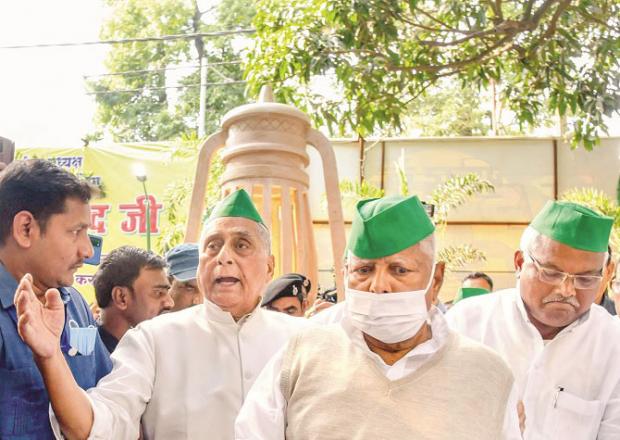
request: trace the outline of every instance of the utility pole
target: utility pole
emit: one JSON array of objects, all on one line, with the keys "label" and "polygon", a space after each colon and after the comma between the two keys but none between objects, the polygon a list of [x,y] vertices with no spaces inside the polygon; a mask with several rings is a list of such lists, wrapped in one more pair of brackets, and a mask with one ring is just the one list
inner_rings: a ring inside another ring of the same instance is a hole
[{"label": "utility pole", "polygon": [[[205,51],[204,40],[199,35],[195,40],[195,45],[199,59],[200,73],[199,110],[197,129],[199,138],[202,138],[206,135],[205,124],[206,111],[208,67],[208,62]],[[201,26],[201,18],[203,14],[200,10],[196,0],[194,2],[193,29],[195,33],[199,33]]]},{"label": "utility pole", "polygon": [[200,92],[199,97],[200,101],[199,104],[198,137],[202,138],[206,135],[205,124],[206,112],[207,90],[207,84],[208,62],[207,58],[204,54],[200,54]]}]

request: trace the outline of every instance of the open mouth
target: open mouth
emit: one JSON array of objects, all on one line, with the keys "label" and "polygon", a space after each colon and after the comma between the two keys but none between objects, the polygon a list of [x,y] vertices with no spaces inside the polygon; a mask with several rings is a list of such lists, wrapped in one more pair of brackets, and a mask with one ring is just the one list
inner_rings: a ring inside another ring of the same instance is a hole
[{"label": "open mouth", "polygon": [[215,281],[216,285],[227,286],[231,286],[239,282],[240,281],[238,278],[234,277],[227,276],[225,277],[217,277]]}]

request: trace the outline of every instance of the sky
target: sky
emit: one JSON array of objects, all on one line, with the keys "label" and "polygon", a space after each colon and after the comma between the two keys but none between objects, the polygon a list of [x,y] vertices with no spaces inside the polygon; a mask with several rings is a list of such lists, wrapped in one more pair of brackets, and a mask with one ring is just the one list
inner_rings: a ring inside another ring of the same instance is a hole
[{"label": "sky", "polygon": [[[94,98],[87,93],[83,76],[105,73],[103,62],[107,50],[107,46],[83,46],[81,47],[25,49],[0,49],[0,136],[7,137],[15,141],[17,146],[44,147],[74,147],[82,145],[81,137],[94,130],[93,118],[95,110]],[[91,41],[98,40],[100,27],[105,15],[103,0],[91,0],[23,1],[5,0],[0,2],[0,46],[28,44]]]}]

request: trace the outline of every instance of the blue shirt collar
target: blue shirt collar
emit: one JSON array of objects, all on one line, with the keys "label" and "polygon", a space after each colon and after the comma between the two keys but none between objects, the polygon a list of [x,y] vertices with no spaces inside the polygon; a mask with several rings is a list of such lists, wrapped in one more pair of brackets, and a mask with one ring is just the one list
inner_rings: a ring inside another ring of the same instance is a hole
[{"label": "blue shirt collar", "polygon": [[[18,286],[18,283],[15,279],[6,269],[2,263],[0,263],[0,303],[3,309],[7,309],[13,305],[15,292]],[[71,296],[68,288],[62,286],[59,290],[62,301],[66,304],[71,301]]]},{"label": "blue shirt collar", "polygon": [[3,309],[7,309],[13,305],[13,301],[15,292],[18,286],[17,282],[14,278],[6,269],[3,264],[0,263],[0,302]]}]

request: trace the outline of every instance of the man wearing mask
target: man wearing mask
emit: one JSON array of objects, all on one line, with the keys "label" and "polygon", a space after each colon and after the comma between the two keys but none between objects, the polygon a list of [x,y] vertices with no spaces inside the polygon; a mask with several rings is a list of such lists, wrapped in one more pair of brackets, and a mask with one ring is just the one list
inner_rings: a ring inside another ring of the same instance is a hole
[{"label": "man wearing mask", "polygon": [[68,438],[133,439],[139,438],[141,422],[144,437],[152,440],[195,439],[231,440],[234,432],[234,420],[250,387],[270,357],[286,343],[289,337],[308,322],[259,308],[260,296],[273,273],[274,259],[271,254],[269,233],[247,193],[239,189],[216,206],[203,228],[198,275],[198,283],[205,296],[205,303],[146,321],[126,333],[114,352],[114,370],[86,394],[77,388],[56,348],[61,324],[64,318],[57,295],[48,294],[48,304],[44,308],[35,300],[28,280],[22,280],[15,297],[21,334],[34,353],[38,366],[45,381],[58,425],[54,422],[57,437],[61,430]]},{"label": "man wearing mask", "polygon": [[287,348],[273,358],[262,373],[247,399],[236,422],[236,438],[269,440],[328,439],[369,439],[388,438],[401,439],[490,440],[520,438],[516,414],[512,375],[503,361],[492,351],[449,330],[442,314],[430,305],[443,280],[444,265],[434,262],[435,248],[434,227],[417,196],[364,200],[358,204],[349,239],[346,266],[346,301],[323,313],[339,308],[343,310],[341,323],[304,332],[292,338]]},{"label": "man wearing mask", "polygon": [[18,321],[13,299],[19,280],[25,277],[32,288],[32,300],[41,306],[53,295],[56,300],[56,308],[64,315],[57,323],[58,336],[52,346],[64,365],[66,375],[75,387],[89,388],[110,371],[112,365],[107,350],[97,335],[95,324],[86,302],[79,292],[72,287],[75,271],[94,253],[87,232],[90,222],[90,208],[91,188],[88,183],[46,160],[36,159],[12,162],[0,175],[0,427],[0,440],[47,439],[53,437],[49,419],[49,401],[43,380],[36,367],[32,351],[18,336]]},{"label": "man wearing mask", "polygon": [[169,293],[170,286],[165,269],[167,264],[163,258],[151,252],[132,246],[122,246],[109,253],[103,260],[94,276],[93,282],[97,302],[101,309],[99,331],[102,340],[110,353],[114,351],[119,341],[129,329],[136,326],[141,322],[171,310],[174,303]]},{"label": "man wearing mask", "polygon": [[199,246],[194,243],[183,243],[171,249],[166,255],[166,260],[169,266],[169,273],[171,285],[170,294],[174,301],[174,306],[171,311],[175,312],[199,304],[203,303],[203,295],[199,289],[197,279],[197,272],[199,261]]},{"label": "man wearing mask", "polygon": [[524,439],[549,439],[610,440],[620,438],[620,343],[620,323],[602,308],[592,305],[602,282],[609,238],[613,220],[575,203],[549,201],[522,234],[520,249],[515,253],[514,261],[518,279],[516,288],[473,298],[455,305],[446,315],[450,325],[459,332],[491,347],[504,358],[511,367],[515,376],[519,399],[523,402],[525,421]]},{"label": "man wearing mask", "polygon": [[493,281],[488,275],[482,272],[475,272],[469,274],[463,279],[462,284],[454,298],[451,304],[451,306],[465,299],[476,296],[490,293],[493,289]]}]

